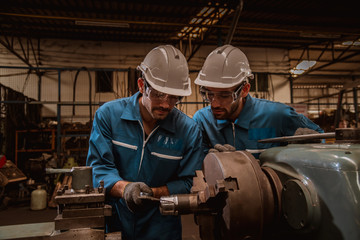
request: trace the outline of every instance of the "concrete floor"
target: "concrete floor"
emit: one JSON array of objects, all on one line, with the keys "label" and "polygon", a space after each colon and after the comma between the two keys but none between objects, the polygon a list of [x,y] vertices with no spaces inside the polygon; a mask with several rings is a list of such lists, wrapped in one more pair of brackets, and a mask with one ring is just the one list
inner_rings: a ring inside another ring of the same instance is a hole
[{"label": "concrete floor", "polygon": [[[45,210],[41,210],[35,211],[31,210],[29,206],[24,204],[17,206],[9,206],[5,209],[0,210],[0,226],[18,225],[20,224],[37,223],[52,222],[55,218],[57,214],[57,209],[53,208],[46,208]],[[194,215],[182,215],[183,235],[183,240],[200,240],[198,228],[194,221]]]}]

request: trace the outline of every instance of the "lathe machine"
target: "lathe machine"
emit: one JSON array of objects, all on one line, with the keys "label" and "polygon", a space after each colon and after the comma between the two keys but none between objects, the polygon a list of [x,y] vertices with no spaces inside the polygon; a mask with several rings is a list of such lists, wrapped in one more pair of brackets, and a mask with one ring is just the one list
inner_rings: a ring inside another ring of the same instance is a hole
[{"label": "lathe machine", "polygon": [[312,144],[289,144],[283,147],[275,147],[262,152],[259,159],[255,159],[252,154],[245,151],[209,153],[204,160],[202,171],[197,171],[191,194],[177,195],[160,198],[160,211],[165,215],[172,215],[194,213],[195,219],[199,227],[201,239],[206,240],[259,239],[283,239],[350,240],[360,240],[360,129],[336,129],[335,136],[335,143],[331,144],[318,143]]}]

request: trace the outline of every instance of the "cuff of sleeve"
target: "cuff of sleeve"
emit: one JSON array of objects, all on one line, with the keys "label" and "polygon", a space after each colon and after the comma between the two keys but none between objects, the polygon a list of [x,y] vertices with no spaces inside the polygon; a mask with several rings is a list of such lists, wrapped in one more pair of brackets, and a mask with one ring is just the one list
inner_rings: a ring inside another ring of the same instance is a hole
[{"label": "cuff of sleeve", "polygon": [[187,188],[185,182],[183,180],[179,180],[177,181],[173,181],[166,184],[168,188],[170,195],[177,194],[186,194],[190,193],[190,188]]}]

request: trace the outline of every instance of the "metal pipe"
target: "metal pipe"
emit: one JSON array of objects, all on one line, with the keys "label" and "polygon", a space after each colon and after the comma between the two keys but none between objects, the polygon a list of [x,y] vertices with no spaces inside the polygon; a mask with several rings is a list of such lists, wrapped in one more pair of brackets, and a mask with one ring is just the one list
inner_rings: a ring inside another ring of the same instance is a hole
[{"label": "metal pipe", "polygon": [[330,133],[309,134],[292,136],[279,137],[275,138],[270,138],[266,139],[258,140],[259,143],[270,143],[281,142],[298,141],[305,140],[320,139],[335,138],[335,132],[332,132]]}]

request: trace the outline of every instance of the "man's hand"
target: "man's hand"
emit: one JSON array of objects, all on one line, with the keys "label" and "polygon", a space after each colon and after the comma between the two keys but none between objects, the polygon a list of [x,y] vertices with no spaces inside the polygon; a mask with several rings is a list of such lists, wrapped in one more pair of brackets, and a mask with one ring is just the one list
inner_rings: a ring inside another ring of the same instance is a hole
[{"label": "man's hand", "polygon": [[209,150],[209,153],[216,152],[231,152],[236,151],[236,148],[233,146],[229,144],[223,144],[225,145],[217,144],[214,147]]},{"label": "man's hand", "polygon": [[[295,131],[294,136],[296,136],[312,134],[318,134],[320,133],[316,131],[308,128],[299,128]],[[321,143],[321,139],[310,139],[306,140],[301,140],[290,142],[294,144],[313,143]]]},{"label": "man's hand", "polygon": [[142,209],[144,204],[144,200],[140,198],[140,192],[144,192],[153,195],[153,192],[149,186],[142,182],[131,182],[126,185],[123,193],[123,197],[130,211],[135,212]]},{"label": "man's hand", "polygon": [[295,131],[294,136],[301,135],[314,134],[318,134],[320,133],[316,131],[308,128],[299,128]]}]

